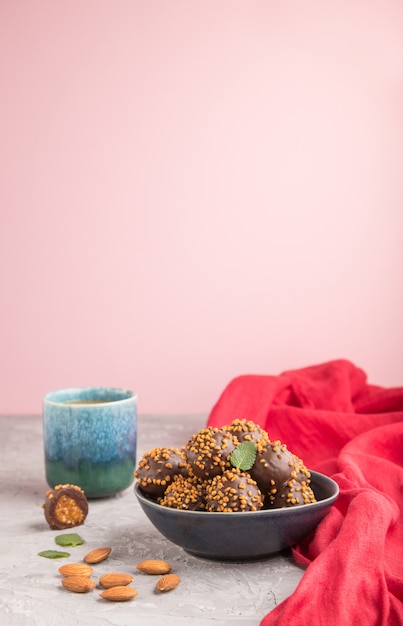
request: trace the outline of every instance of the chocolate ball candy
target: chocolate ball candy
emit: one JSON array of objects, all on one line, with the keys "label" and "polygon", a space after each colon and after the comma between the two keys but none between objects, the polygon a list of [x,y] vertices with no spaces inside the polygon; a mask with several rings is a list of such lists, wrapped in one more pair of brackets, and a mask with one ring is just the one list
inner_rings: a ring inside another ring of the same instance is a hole
[{"label": "chocolate ball candy", "polygon": [[180,474],[187,475],[188,469],[184,452],[176,448],[156,447],[143,455],[134,474],[141,490],[155,497],[161,497],[175,476]]},{"label": "chocolate ball candy", "polygon": [[295,479],[291,479],[289,482],[266,496],[265,504],[265,508],[282,508],[303,505],[316,502],[314,493],[311,487],[304,482],[300,483]]},{"label": "chocolate ball candy", "polygon": [[257,511],[263,506],[263,497],[256,483],[249,474],[238,469],[227,470],[222,474],[215,477],[208,485],[206,491],[206,505],[207,511],[214,512],[234,512]]},{"label": "chocolate ball candy", "polygon": [[204,481],[199,480],[196,476],[187,476],[177,475],[166,489],[163,497],[159,499],[159,503],[163,506],[185,510],[205,510],[206,506],[205,497],[206,486]]},{"label": "chocolate ball candy", "polygon": [[189,464],[194,474],[202,479],[210,479],[231,467],[230,461],[230,457],[235,448],[238,444],[236,437],[226,430],[212,427],[200,430],[200,431],[191,437],[185,446],[185,453]]},{"label": "chocolate ball candy", "polygon": [[242,419],[243,420],[235,419],[229,426],[223,427],[227,430],[234,435],[235,435],[239,442],[248,441],[255,443],[259,447],[269,444],[269,437],[267,432],[257,424],[250,420]]},{"label": "chocolate ball candy", "polygon": [[83,524],[88,514],[88,503],[84,492],[79,486],[68,484],[60,484],[51,489],[46,492],[46,499],[43,505],[45,518],[52,530],[62,530],[75,527]]},{"label": "chocolate ball candy", "polygon": [[262,493],[266,494],[272,491],[273,489],[278,488],[285,484],[292,478],[295,471],[295,460],[293,454],[287,450],[287,446],[279,441],[269,443],[262,448],[258,449],[255,461],[252,467],[249,471],[252,477],[257,483]]}]

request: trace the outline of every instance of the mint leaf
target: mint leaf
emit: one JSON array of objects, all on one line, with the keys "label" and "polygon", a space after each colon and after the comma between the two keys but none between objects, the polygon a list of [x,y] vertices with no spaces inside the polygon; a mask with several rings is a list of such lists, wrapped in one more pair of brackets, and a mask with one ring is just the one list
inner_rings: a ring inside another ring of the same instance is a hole
[{"label": "mint leaf", "polygon": [[231,464],[237,469],[245,471],[249,470],[253,465],[255,461],[256,457],[257,451],[256,445],[250,441],[244,441],[238,445],[232,453],[230,459]]},{"label": "mint leaf", "polygon": [[69,533],[71,534],[65,534],[59,535],[55,537],[55,542],[60,546],[75,546],[80,545],[84,543],[84,541],[78,534],[74,533]]},{"label": "mint leaf", "polygon": [[71,555],[68,553],[55,550],[46,550],[39,553],[38,552],[38,556],[45,557],[45,558],[54,559],[66,557],[68,557]]}]

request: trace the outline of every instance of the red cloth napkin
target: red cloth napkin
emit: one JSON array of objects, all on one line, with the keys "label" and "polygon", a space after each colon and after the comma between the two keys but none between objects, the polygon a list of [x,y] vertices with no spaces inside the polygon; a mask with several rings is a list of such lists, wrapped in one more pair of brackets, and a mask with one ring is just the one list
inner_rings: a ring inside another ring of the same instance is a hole
[{"label": "red cloth napkin", "polygon": [[220,426],[238,418],[252,420],[266,429],[271,440],[280,439],[312,469],[331,476],[339,483],[340,495],[330,512],[311,535],[292,550],[296,562],[307,568],[295,592],[262,619],[261,626],[402,626],[403,620],[403,387],[390,389],[368,384],[365,372],[344,359],[283,373],[279,376],[243,375],[232,380],[224,390],[209,416],[207,425]]}]

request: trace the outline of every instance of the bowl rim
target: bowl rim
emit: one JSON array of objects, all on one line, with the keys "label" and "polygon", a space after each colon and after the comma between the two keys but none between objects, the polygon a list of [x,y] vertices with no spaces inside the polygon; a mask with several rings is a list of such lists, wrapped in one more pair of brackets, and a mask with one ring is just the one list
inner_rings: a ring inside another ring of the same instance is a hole
[{"label": "bowl rim", "polygon": [[[261,509],[257,511],[236,511],[230,513],[232,520],[236,517],[242,516],[242,519],[246,519],[246,516],[262,516],[266,515],[275,516],[287,515],[306,512],[307,510],[318,509],[332,505],[338,498],[340,491],[338,483],[332,478],[326,475],[313,470],[309,470],[313,483],[317,480],[328,484],[329,488],[333,489],[333,494],[314,503],[309,503],[293,507],[286,507],[271,509]],[[163,510],[169,514],[175,515],[200,516],[200,514],[205,515],[210,512],[202,510],[195,510],[179,509],[171,507],[164,507],[141,491],[140,485],[136,482],[134,486],[134,492],[140,503],[155,509],[159,511]],[[216,511],[214,514],[214,519],[224,517],[228,520],[229,513]]]}]

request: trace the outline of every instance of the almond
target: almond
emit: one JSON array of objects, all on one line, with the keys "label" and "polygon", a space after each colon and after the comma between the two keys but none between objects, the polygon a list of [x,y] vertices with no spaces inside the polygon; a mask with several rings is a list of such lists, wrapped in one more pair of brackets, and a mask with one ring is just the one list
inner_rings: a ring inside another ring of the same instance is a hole
[{"label": "almond", "polygon": [[95,586],[95,582],[88,577],[84,576],[69,576],[62,579],[61,584],[67,589],[73,592],[80,593],[86,593],[93,590]]},{"label": "almond", "polygon": [[116,602],[125,601],[135,598],[139,594],[135,588],[127,586],[115,586],[105,590],[98,595],[103,598],[107,600]]},{"label": "almond", "polygon": [[107,547],[100,547],[89,552],[83,559],[86,563],[91,564],[95,564],[100,562],[104,560],[108,557],[112,550],[111,548]]},{"label": "almond", "polygon": [[125,573],[113,572],[103,575],[100,577],[99,582],[100,586],[106,589],[117,586],[124,586],[130,584],[134,578],[130,575]]},{"label": "almond", "polygon": [[82,563],[74,563],[72,564],[66,564],[62,566],[58,569],[59,573],[66,577],[73,576],[80,576],[89,577],[93,574],[93,569],[89,565]]},{"label": "almond", "polygon": [[150,560],[145,560],[141,562],[136,566],[138,570],[144,573],[153,575],[157,575],[166,574],[171,571],[172,567],[169,563],[163,560],[152,559]]},{"label": "almond", "polygon": [[169,591],[177,587],[181,581],[180,577],[175,574],[167,574],[163,576],[159,580],[156,585],[156,590],[163,592]]}]

